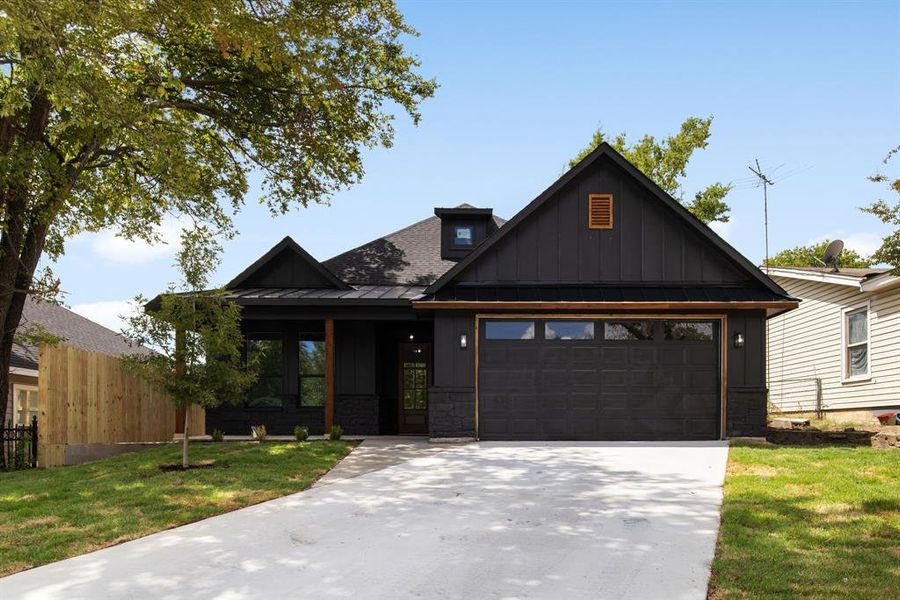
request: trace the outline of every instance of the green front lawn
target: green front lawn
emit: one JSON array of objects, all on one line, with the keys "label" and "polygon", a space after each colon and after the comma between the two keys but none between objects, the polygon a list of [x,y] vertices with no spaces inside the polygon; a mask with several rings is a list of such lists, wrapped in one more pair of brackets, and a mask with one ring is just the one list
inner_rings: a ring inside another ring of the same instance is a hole
[{"label": "green front lawn", "polygon": [[755,445],[730,448],[721,527],[710,590],[710,598],[897,598],[900,587],[900,452],[863,447],[859,448],[828,447],[814,448]]},{"label": "green front lawn", "polygon": [[180,463],[180,446],[151,449],[77,466],[40,470],[0,473],[0,576],[66,558],[302,490],[308,487],[346,455],[352,446],[348,443],[315,441],[302,443],[196,443],[191,446],[191,462],[215,460],[215,465],[209,468],[164,472],[159,469],[160,464]]}]

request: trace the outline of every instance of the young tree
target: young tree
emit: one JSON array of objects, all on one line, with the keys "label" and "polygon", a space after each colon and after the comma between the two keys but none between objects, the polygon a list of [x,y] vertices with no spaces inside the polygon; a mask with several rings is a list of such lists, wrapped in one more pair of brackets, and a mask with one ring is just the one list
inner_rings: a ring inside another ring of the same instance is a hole
[{"label": "young tree", "polygon": [[265,202],[274,214],[327,199],[331,193],[355,182],[363,175],[362,148],[392,145],[394,111],[405,111],[418,123],[420,102],[433,94],[436,84],[417,75],[418,60],[405,52],[401,39],[413,34],[391,0],[169,0],[111,0],[89,3],[79,0],[1,0],[0,5],[0,422],[7,406],[10,351],[27,293],[48,294],[54,290],[53,275],[34,276],[42,255],[54,259],[64,252],[64,239],[81,232],[112,228],[123,236],[157,243],[156,227],[166,214],[185,215],[218,231],[231,232],[230,214],[241,206],[251,170],[263,174]]},{"label": "young tree", "polygon": [[[661,141],[650,135],[644,135],[637,143],[629,144],[624,132],[610,139],[601,128],[594,133],[590,144],[568,163],[570,168],[576,164],[603,142],[607,142],[661,188],[674,197],[683,198],[682,181],[686,174],[686,167],[695,150],[707,148],[713,118],[690,117],[683,122],[679,132]],[[681,202],[704,223],[729,221],[729,208],[723,199],[732,189],[732,185],[716,182],[702,190],[696,192],[692,200]]]},{"label": "young tree", "polygon": [[184,280],[179,287],[172,285],[156,300],[148,303],[146,298],[140,296],[135,299],[139,306],[146,306],[146,310],[130,318],[125,335],[134,342],[155,350],[152,354],[129,355],[123,358],[126,366],[168,393],[177,407],[184,410],[184,431],[182,459],[183,468],[189,467],[189,440],[191,405],[210,407],[241,400],[254,379],[253,372],[243,365],[242,352],[243,337],[240,328],[240,307],[228,300],[223,289],[208,290],[209,275],[219,263],[218,255],[219,247],[207,228],[201,226],[182,235],[182,247],[177,256],[177,264]]},{"label": "young tree", "polygon": [[[880,199],[861,210],[875,215],[884,223],[899,228],[884,238],[881,246],[873,255],[873,260],[890,265],[895,268],[895,272],[900,272],[900,176],[893,177],[880,173],[868,178],[873,182],[885,185],[891,194],[896,194],[894,200],[888,201]],[[882,162],[887,165],[900,154],[900,144],[898,146],[890,150]]]},{"label": "young tree", "polygon": [[[830,240],[826,240],[809,246],[800,246],[790,249],[782,250],[769,259],[769,266],[778,267],[821,267],[823,254]],[[839,261],[840,266],[849,268],[858,267],[871,267],[875,261],[864,257],[854,250],[845,247],[840,256]]]}]

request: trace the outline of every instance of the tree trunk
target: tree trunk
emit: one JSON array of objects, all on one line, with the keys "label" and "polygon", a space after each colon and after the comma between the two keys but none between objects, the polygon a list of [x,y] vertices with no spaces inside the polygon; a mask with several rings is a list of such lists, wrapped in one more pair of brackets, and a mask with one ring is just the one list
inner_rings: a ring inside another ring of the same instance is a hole
[{"label": "tree trunk", "polygon": [[187,405],[185,409],[184,426],[182,457],[182,465],[183,469],[187,469],[189,465],[189,439],[191,420],[191,405]]}]

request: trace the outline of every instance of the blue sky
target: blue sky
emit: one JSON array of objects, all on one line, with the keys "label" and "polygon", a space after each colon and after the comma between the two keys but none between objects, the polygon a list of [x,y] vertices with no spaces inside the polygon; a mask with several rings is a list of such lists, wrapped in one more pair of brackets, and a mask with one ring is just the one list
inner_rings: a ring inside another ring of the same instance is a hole
[{"label": "blue sky", "polygon": [[[484,2],[399,2],[406,19],[422,34],[406,44],[422,61],[421,73],[437,78],[441,89],[422,108],[423,120],[417,128],[399,114],[395,147],[368,152],[363,183],[332,197],[330,206],[312,206],[273,220],[257,202],[256,184],[236,222],[242,235],[227,245],[217,280],[223,284],[287,234],[321,260],[432,214],[433,208],[468,202],[509,218],[562,174],[567,160],[587,143],[598,125],[612,133],[668,135],[688,116],[715,116],[710,146],[690,162],[685,192],[690,194],[714,181],[743,183],[750,174],[747,167],[755,158],[774,173],[776,184],[770,191],[770,246],[772,250],[838,236],[865,253],[874,249],[884,229],[874,218],[857,210],[883,193],[865,178],[877,171],[887,150],[900,142],[900,2],[685,3],[667,2]],[[66,255],[54,267],[67,294],[65,302],[79,312],[113,327],[125,301],[140,292],[151,296],[177,277],[172,266],[173,244],[150,248],[98,233],[69,241]],[[740,184],[728,197],[733,221],[716,229],[751,260],[763,258],[762,191]],[[178,226],[170,224],[166,232],[175,240]],[[896,160],[887,173],[900,171]]]}]

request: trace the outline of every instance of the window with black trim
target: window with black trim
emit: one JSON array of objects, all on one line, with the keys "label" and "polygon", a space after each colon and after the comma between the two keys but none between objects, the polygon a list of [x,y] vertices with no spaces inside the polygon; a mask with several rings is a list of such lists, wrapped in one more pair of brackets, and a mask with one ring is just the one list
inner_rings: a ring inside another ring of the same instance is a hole
[{"label": "window with black trim", "polygon": [[497,320],[485,321],[485,338],[488,340],[533,340],[535,336],[535,325],[534,321],[519,321]]},{"label": "window with black trim", "polygon": [[452,243],[454,246],[469,247],[473,245],[473,226],[453,226],[453,238]]},{"label": "window with black trim", "polygon": [[299,355],[299,372],[300,376],[299,387],[300,394],[299,401],[300,406],[307,407],[315,407],[324,406],[325,396],[325,341],[319,340],[302,338],[300,342]]},{"label": "window with black trim", "polygon": [[247,336],[246,345],[246,356],[247,364],[257,375],[257,379],[248,392],[246,406],[253,408],[279,408],[283,406],[283,343],[281,338]]},{"label": "window with black trim", "polygon": [[651,321],[621,321],[619,322],[604,322],[604,339],[614,341],[641,341],[652,340],[654,336],[654,323]]},{"label": "window with black trim", "polygon": [[594,323],[591,321],[580,321],[566,320],[564,321],[547,321],[544,325],[544,334],[546,340],[594,340]]}]

